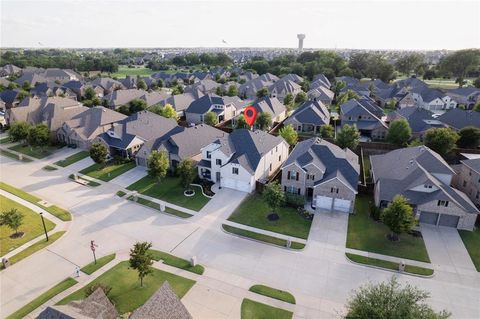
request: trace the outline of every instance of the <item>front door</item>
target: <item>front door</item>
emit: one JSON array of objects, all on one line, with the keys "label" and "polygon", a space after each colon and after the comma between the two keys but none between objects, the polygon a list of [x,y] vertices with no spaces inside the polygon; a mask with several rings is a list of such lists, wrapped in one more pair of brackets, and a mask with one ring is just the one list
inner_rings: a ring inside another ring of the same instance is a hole
[{"label": "front door", "polygon": [[216,172],[216,182],[219,183],[220,182],[220,178],[221,178],[220,172]]},{"label": "front door", "polygon": [[311,201],[313,196],[313,188],[309,187],[308,189],[307,187],[307,201]]}]

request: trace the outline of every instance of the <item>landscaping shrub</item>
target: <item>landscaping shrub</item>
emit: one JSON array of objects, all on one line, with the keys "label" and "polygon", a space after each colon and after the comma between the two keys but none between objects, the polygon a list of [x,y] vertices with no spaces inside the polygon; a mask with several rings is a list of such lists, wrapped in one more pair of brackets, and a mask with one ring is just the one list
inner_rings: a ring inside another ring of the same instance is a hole
[{"label": "landscaping shrub", "polygon": [[295,194],[287,193],[286,194],[286,204],[291,207],[296,208],[303,207],[305,204],[305,200],[304,196]]},{"label": "landscaping shrub", "polygon": [[380,220],[380,216],[382,211],[381,208],[377,207],[374,202],[370,202],[370,217],[376,221],[378,221]]},{"label": "landscaping shrub", "polygon": [[312,214],[306,210],[303,206],[297,208],[297,212],[298,212],[300,216],[307,220],[313,220],[313,214]]}]

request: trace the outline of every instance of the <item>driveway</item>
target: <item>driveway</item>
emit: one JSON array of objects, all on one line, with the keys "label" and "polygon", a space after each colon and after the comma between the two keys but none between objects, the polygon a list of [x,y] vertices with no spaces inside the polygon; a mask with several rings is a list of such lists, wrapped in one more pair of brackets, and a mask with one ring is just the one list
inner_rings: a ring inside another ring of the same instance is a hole
[{"label": "driveway", "polygon": [[438,227],[422,224],[422,233],[431,262],[436,270],[464,275],[473,275],[477,273],[474,265],[464,245],[458,232],[455,228],[443,227]]},{"label": "driveway", "polygon": [[136,166],[136,167],[113,179],[110,182],[125,188],[139,180],[144,177],[148,174],[146,168],[141,166]]}]

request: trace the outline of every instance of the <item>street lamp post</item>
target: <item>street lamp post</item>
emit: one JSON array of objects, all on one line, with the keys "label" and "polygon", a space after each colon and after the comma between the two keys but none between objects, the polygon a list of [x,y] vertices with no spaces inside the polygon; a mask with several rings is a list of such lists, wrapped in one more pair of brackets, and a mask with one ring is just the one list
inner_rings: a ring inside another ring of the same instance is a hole
[{"label": "street lamp post", "polygon": [[96,264],[97,263],[95,251],[95,248],[99,246],[95,244],[93,239],[92,241],[91,239],[91,243],[90,247],[93,253],[94,260],[94,264]]},{"label": "street lamp post", "polygon": [[44,220],[43,214],[41,211],[40,214],[44,230],[46,238],[46,241],[49,241],[49,239],[46,227]]}]

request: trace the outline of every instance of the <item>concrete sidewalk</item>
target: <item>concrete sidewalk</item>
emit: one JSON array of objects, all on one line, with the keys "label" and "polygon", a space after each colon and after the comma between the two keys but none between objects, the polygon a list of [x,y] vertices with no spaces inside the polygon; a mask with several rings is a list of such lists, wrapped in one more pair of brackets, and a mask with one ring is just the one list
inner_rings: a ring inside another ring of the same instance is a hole
[{"label": "concrete sidewalk", "polygon": [[292,242],[296,242],[304,244],[308,243],[307,242],[307,240],[300,238],[286,235],[270,231],[257,228],[242,224],[226,220],[224,220],[222,224],[226,225],[245,230],[260,234],[261,234],[277,238],[285,240],[289,240]]}]

